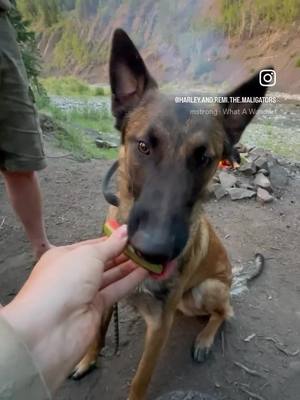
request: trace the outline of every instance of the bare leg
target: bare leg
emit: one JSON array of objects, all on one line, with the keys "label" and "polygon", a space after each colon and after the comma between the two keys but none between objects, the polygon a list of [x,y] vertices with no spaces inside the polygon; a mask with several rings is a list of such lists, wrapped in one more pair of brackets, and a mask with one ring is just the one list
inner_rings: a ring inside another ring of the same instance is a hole
[{"label": "bare leg", "polygon": [[32,245],[35,254],[37,258],[40,258],[42,254],[52,247],[51,246],[46,235],[42,211],[42,201],[37,174],[33,171],[23,172],[17,172],[1,171],[4,177],[7,192],[10,200],[15,212],[20,219],[25,229],[27,235]]}]

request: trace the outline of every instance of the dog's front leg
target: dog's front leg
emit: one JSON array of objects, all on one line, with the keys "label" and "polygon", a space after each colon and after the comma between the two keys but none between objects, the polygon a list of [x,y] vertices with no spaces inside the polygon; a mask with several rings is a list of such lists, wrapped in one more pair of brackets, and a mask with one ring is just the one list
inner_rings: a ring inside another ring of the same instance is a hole
[{"label": "dog's front leg", "polygon": [[159,355],[167,340],[173,323],[175,311],[168,310],[168,312],[162,312],[161,316],[153,316],[145,318],[146,320],[147,328],[144,349],[143,354],[136,373],[131,385],[129,396],[129,400],[144,400],[146,393],[149,384],[155,368]]},{"label": "dog's front leg", "polygon": [[105,341],[106,335],[112,315],[113,311],[113,306],[112,308],[107,309],[102,318],[102,319],[99,331],[96,336],[94,340],[88,349],[87,353],[83,358],[77,365],[74,370],[71,376],[74,379],[80,379],[90,371],[96,364],[98,356],[100,351],[105,345]]}]

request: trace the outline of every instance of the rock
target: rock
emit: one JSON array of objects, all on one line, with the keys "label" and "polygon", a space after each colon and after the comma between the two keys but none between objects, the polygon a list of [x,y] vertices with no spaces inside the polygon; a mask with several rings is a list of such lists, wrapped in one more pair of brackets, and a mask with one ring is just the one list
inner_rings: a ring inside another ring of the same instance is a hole
[{"label": "rock", "polygon": [[217,400],[216,398],[209,395],[204,394],[204,393],[193,391],[175,391],[164,394],[155,400]]},{"label": "rock", "polygon": [[99,138],[95,140],[96,146],[99,148],[116,148],[119,146],[117,145],[116,144],[111,142],[112,141],[104,140],[103,138]]},{"label": "rock", "polygon": [[220,184],[215,184],[213,188],[213,192],[215,196],[217,199],[218,200],[219,200],[228,194],[227,190]]},{"label": "rock", "polygon": [[257,201],[261,202],[262,204],[271,202],[272,200],[273,202],[273,196],[266,190],[260,187],[258,187],[257,194]]},{"label": "rock", "polygon": [[256,190],[255,186],[249,183],[242,183],[238,186],[241,188],[248,189],[254,191]]},{"label": "rock", "polygon": [[224,171],[221,171],[219,175],[220,182],[224,189],[227,189],[232,187],[236,184],[237,180],[237,179],[235,176]]},{"label": "rock", "polygon": [[268,161],[266,157],[265,156],[261,156],[257,158],[254,162],[254,163],[258,170],[259,169],[263,169],[268,170]]},{"label": "rock", "polygon": [[219,183],[220,181],[218,174],[215,174],[213,177],[212,181],[215,183]]},{"label": "rock", "polygon": [[210,199],[215,199],[215,192],[214,194],[215,186],[219,185],[216,183],[211,183],[213,182],[209,183],[205,190],[204,189],[202,196],[203,194],[203,201],[208,201]]},{"label": "rock", "polygon": [[255,162],[249,161],[251,162],[247,162],[243,164],[242,164],[239,170],[241,172],[248,176],[253,175],[256,173],[256,167],[254,163]]},{"label": "rock", "polygon": [[263,156],[263,157],[267,155],[268,153],[265,149],[259,148],[254,148],[249,151],[249,155],[253,161]]},{"label": "rock", "polygon": [[269,191],[273,190],[272,189],[270,180],[263,174],[262,173],[258,173],[255,178],[253,184],[254,182],[254,185],[265,189]]},{"label": "rock", "polygon": [[231,200],[238,200],[250,198],[254,197],[256,193],[255,191],[250,190],[242,188],[231,188],[227,190]]},{"label": "rock", "polygon": [[274,188],[278,188],[281,189],[286,187],[288,183],[289,179],[288,173],[286,169],[278,164],[279,163],[274,163],[273,165],[269,166],[270,176],[270,180]]},{"label": "rock", "polygon": [[241,174],[238,177],[238,181],[236,185],[236,187],[241,188],[253,190],[256,190],[255,186],[253,185],[252,176],[248,177]]},{"label": "rock", "polygon": [[269,171],[265,169],[259,169],[259,171],[257,172],[264,174],[265,176],[269,176]]},{"label": "rock", "polygon": [[239,153],[248,153],[249,150],[247,146],[241,143],[237,143],[234,147]]},{"label": "rock", "polygon": [[39,113],[39,120],[41,128],[44,134],[51,133],[52,133],[57,129],[57,125],[53,119],[51,115],[44,113]]}]

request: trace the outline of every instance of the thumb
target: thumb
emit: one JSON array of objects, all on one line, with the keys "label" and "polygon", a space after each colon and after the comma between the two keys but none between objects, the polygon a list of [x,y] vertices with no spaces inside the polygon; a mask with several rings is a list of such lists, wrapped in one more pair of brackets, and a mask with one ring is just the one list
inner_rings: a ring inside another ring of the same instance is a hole
[{"label": "thumb", "polygon": [[105,240],[99,243],[95,248],[97,252],[97,256],[104,264],[108,261],[116,257],[121,254],[124,249],[128,239],[127,230],[127,225],[122,225],[112,233],[112,235]]}]

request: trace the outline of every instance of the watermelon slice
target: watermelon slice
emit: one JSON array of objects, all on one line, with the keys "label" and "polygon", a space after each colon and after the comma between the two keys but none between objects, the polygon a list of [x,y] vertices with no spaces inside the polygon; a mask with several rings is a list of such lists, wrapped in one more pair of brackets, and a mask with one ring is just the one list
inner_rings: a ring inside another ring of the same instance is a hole
[{"label": "watermelon slice", "polygon": [[[159,264],[153,264],[141,258],[140,256],[136,254],[135,250],[129,243],[124,250],[124,254],[137,264],[147,270],[156,274],[161,274],[163,271],[163,266]],[[110,236],[114,230],[116,230],[120,225],[117,221],[113,219],[108,219],[104,225],[103,230],[103,231],[106,236]]]}]

